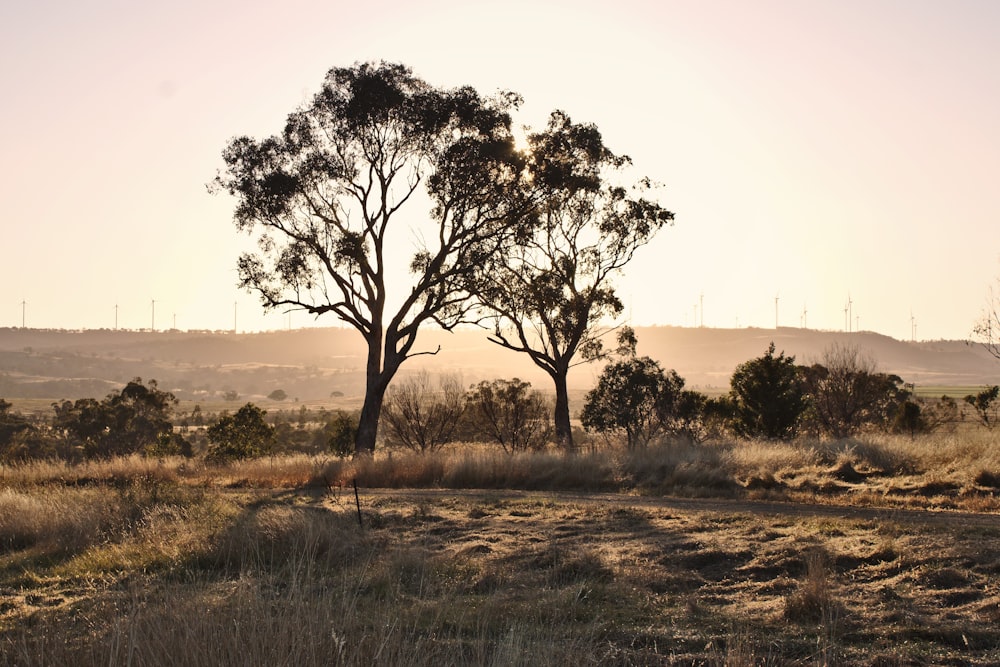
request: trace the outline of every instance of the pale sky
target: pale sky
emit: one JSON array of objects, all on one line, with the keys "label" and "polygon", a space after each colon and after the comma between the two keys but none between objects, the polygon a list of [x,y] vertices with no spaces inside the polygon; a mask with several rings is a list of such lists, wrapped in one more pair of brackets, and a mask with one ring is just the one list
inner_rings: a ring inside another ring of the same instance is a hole
[{"label": "pale sky", "polygon": [[[617,282],[634,324],[774,327],[778,324],[843,331],[848,297],[855,326],[908,341],[915,317],[917,339],[966,339],[1000,270],[1000,3],[989,0],[729,0],[438,2],[254,1],[6,0],[0,6],[0,193],[4,253],[0,265],[0,325],[62,328],[113,328],[138,328],[223,329],[241,330],[284,329],[290,320],[280,313],[264,317],[255,297],[236,290],[235,259],[246,243],[231,223],[232,200],[206,193],[228,139],[238,135],[267,136],[281,131],[287,114],[317,91],[328,68],[375,60],[403,62],[434,86],[472,85],[484,94],[513,89],[526,99],[516,122],[540,127],[553,108],[598,125],[611,149],[632,156],[637,172],[665,184],[662,203],[677,216],[638,257]],[[291,326],[339,324],[295,313]]]}]

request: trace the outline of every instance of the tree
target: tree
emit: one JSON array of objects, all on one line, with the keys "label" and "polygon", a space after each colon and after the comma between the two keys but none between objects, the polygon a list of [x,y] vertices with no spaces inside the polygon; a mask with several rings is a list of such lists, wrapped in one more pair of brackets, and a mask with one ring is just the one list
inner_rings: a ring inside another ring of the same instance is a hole
[{"label": "tree", "polygon": [[438,392],[433,391],[429,373],[422,371],[388,388],[381,417],[386,426],[386,439],[389,443],[423,453],[435,450],[452,441],[465,408],[464,393],[460,377],[456,375],[445,375],[438,378]]},{"label": "tree", "polygon": [[264,419],[266,412],[251,403],[246,403],[233,415],[223,414],[217,423],[208,428],[207,433],[210,444],[207,458],[218,461],[225,461],[259,457],[270,453],[275,443],[274,429]]},{"label": "tree", "polygon": [[345,457],[352,452],[356,438],[358,427],[358,417],[342,410],[337,410],[315,434],[314,443],[329,450],[338,457]]},{"label": "tree", "polygon": [[531,383],[515,378],[511,380],[500,379],[480,382],[467,393],[467,415],[473,430],[496,442],[508,453],[539,449],[545,446],[551,434],[550,404],[540,392],[531,390]]},{"label": "tree", "polygon": [[970,405],[975,411],[978,421],[983,424],[986,428],[991,429],[995,426],[1000,415],[1000,407],[996,402],[999,395],[1000,397],[1000,386],[994,385],[995,386],[985,388],[976,394],[971,394],[964,397],[964,402]]},{"label": "tree", "polygon": [[541,218],[531,235],[508,253],[483,264],[476,289],[479,299],[493,319],[492,341],[508,349],[524,353],[553,379],[556,394],[554,410],[556,437],[562,445],[572,446],[567,380],[568,370],[576,364],[605,357],[601,338],[609,331],[600,324],[621,314],[623,306],[612,285],[612,279],[632,258],[637,249],[646,244],[661,227],[673,221],[673,214],[648,198],[654,186],[645,178],[627,189],[614,182],[630,162],[628,157],[616,155],[605,146],[601,134],[593,124],[574,124],[564,112],[553,112],[544,131],[528,135],[531,194]]},{"label": "tree", "polygon": [[[628,449],[645,445],[666,432],[675,432],[679,422],[684,381],[673,369],[665,373],[658,362],[648,357],[631,357],[605,366],[594,389],[588,392],[580,419],[587,430],[603,433],[624,432]],[[685,403],[684,410],[690,410],[690,405]],[[688,402],[692,397],[685,397],[683,401]]]},{"label": "tree", "polygon": [[14,413],[10,411],[12,404],[0,397],[0,448],[5,447],[14,439],[14,436],[27,430],[31,427],[30,423],[22,415]]},{"label": "tree", "polygon": [[287,394],[284,390],[280,389],[276,389],[268,394],[268,398],[273,401],[283,401],[287,399]]},{"label": "tree", "polygon": [[986,305],[979,319],[975,324],[973,330],[973,337],[977,339],[990,354],[1000,360],[1000,277],[997,281],[997,292],[991,287],[987,293]]},{"label": "tree", "polygon": [[877,372],[874,360],[860,352],[856,346],[834,344],[824,352],[823,363],[802,369],[809,406],[809,419],[817,425],[818,429],[836,438],[843,438],[857,433],[868,426],[887,427],[892,425],[900,405],[910,397],[899,376]]},{"label": "tree", "polygon": [[[301,309],[318,316],[329,312],[358,330],[367,344],[366,389],[355,448],[358,453],[373,452],[385,390],[403,362],[414,355],[434,353],[415,349],[419,327],[434,323],[448,330],[468,320],[467,275],[491,257],[503,255],[510,242],[532,223],[531,209],[521,199],[524,159],[514,146],[510,113],[520,100],[510,93],[486,100],[468,86],[452,90],[433,88],[399,64],[361,64],[330,70],[318,95],[289,116],[282,134],[261,140],[243,137],[232,140],[223,154],[227,169],[214,180],[214,187],[237,198],[234,220],[239,229],[258,236],[259,251],[241,256],[238,266],[241,287],[259,294],[265,308]],[[415,238],[422,240],[409,261],[410,285],[394,285],[389,282],[390,250]],[[418,198],[422,185],[430,199],[430,212],[422,224],[413,215],[396,224],[404,206]]]},{"label": "tree", "polygon": [[795,435],[799,418],[806,406],[803,388],[794,356],[786,357],[783,352],[775,356],[775,343],[771,342],[764,356],[739,364],[732,375],[730,395],[732,403],[734,429],[741,436],[774,439],[788,438]]},{"label": "tree", "polygon": [[178,402],[173,394],[159,390],[156,380],[150,380],[146,386],[138,377],[131,381],[119,392],[113,392],[101,401],[91,398],[87,398],[53,404],[55,413],[54,426],[70,434],[82,444],[84,455],[89,458],[107,458],[143,452],[146,447],[158,443],[162,436],[170,437],[173,431],[172,414]]}]

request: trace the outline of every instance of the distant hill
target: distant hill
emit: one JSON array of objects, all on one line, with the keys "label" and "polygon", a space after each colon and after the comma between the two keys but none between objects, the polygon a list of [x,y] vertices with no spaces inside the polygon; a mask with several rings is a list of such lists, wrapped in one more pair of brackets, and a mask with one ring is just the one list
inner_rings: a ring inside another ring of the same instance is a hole
[{"label": "distant hill", "polygon": [[[213,332],[58,331],[0,328],[0,397],[62,399],[101,397],[134,377],[153,378],[184,400],[207,400],[230,390],[251,401],[279,388],[302,400],[326,399],[334,392],[350,397],[361,397],[364,385],[365,349],[359,335],[350,328],[319,328],[248,334]],[[1000,384],[1000,363],[979,346],[959,341],[905,342],[870,332],[844,333],[787,328],[771,329],[723,329],[667,327],[638,327],[639,353],[658,359],[665,368],[675,368],[691,388],[723,389],[736,365],[764,353],[769,343],[805,364],[820,361],[825,349],[835,343],[855,345],[875,359],[880,370],[899,374],[906,381],[921,385],[971,386]],[[547,391],[551,381],[525,357],[488,342],[484,331],[464,330],[453,333],[427,329],[418,340],[419,350],[439,353],[419,356],[403,365],[403,374],[424,368],[436,372],[460,372],[467,384],[484,379],[520,377]],[[571,370],[570,387],[579,392],[592,387],[601,365],[589,364]]]}]

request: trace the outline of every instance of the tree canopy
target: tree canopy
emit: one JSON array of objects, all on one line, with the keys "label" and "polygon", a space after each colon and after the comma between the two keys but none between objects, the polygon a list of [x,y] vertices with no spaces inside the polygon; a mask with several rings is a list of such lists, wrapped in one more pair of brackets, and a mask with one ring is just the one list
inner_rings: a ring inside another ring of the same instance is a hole
[{"label": "tree canopy", "polygon": [[[315,98],[291,114],[282,133],[264,139],[234,138],[223,152],[226,168],[214,181],[214,189],[235,196],[235,226],[257,237],[258,249],[239,258],[240,286],[259,294],[265,308],[301,309],[318,316],[329,312],[358,330],[368,343],[366,393],[355,450],[368,453],[374,449],[379,414],[387,386],[405,358],[428,352],[415,347],[420,326],[431,323],[449,329],[469,320],[468,282],[472,272],[492,259],[500,258],[533,220],[532,211],[524,197],[525,159],[515,148],[510,113],[520,102],[512,93],[485,99],[470,87],[447,89],[432,87],[401,64],[369,63],[330,70]],[[389,285],[390,246],[415,240],[408,263],[411,279],[407,285]],[[430,201],[427,215],[402,217],[401,211],[423,191]]]},{"label": "tree canopy", "polygon": [[525,353],[554,380],[556,393],[555,410],[556,438],[564,444],[572,445],[567,385],[567,372],[576,363],[603,357],[602,337],[610,331],[604,324],[621,314],[623,306],[614,289],[612,279],[663,225],[671,223],[674,215],[652,199],[654,185],[645,177],[626,187],[618,182],[630,158],[614,154],[604,143],[601,133],[593,124],[574,124],[566,113],[554,111],[545,130],[528,135],[528,169],[531,177],[530,197],[535,203],[539,221],[525,238],[506,253],[490,257],[477,276],[476,293],[493,323],[491,340],[506,348]]}]

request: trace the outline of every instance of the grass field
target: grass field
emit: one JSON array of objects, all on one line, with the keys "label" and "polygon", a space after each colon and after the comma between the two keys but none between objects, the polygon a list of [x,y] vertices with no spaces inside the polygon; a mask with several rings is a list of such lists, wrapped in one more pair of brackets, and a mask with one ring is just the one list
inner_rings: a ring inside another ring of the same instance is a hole
[{"label": "grass field", "polygon": [[[279,458],[216,468],[177,460],[128,459],[77,466],[41,463],[3,469],[0,499],[0,663],[15,665],[462,665],[608,664],[613,665],[880,665],[997,664],[1000,660],[1000,514],[1000,455],[994,433],[972,429],[950,436],[875,438],[841,442],[675,444],[632,453],[615,450],[506,456],[462,446],[432,457],[384,456],[365,462]],[[361,481],[361,527],[350,484]]]}]

